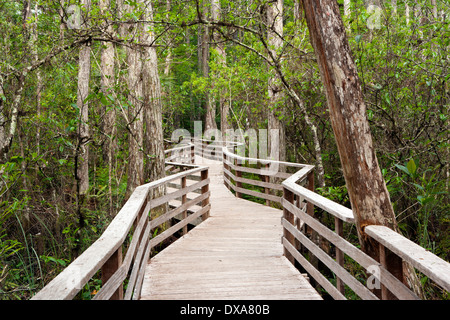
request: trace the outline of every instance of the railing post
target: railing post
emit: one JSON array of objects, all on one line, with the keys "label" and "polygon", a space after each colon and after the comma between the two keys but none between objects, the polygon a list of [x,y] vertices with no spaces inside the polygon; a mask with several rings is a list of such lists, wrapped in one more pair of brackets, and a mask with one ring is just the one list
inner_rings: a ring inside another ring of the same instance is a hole
[{"label": "railing post", "polygon": [[[379,242],[379,250],[380,264],[384,267],[393,275],[398,279],[403,282],[403,262],[401,258],[387,248],[386,248]],[[397,300],[397,297],[393,294],[381,283],[381,300]]]},{"label": "railing post", "polygon": [[[181,178],[181,189],[182,189],[186,188],[187,182],[187,177],[185,176]],[[187,194],[185,194],[182,196],[181,205],[182,205],[186,203],[187,199]],[[187,218],[187,210],[184,210],[182,214],[183,220]],[[188,225],[184,226],[182,230],[182,233],[184,236],[187,232],[187,226]]]},{"label": "railing post", "polygon": [[[343,221],[335,216],[335,231],[342,239],[343,235]],[[344,265],[344,255],[342,251],[336,247],[336,261],[342,268]],[[337,277],[337,279],[336,286],[340,293],[344,294],[345,296],[345,288],[344,283],[341,279]]]},{"label": "railing post", "polygon": [[[269,183],[270,181],[270,177],[267,175],[265,175],[264,178],[264,182]],[[264,187],[264,191],[266,195],[269,195],[270,191],[270,189],[268,187]],[[270,200],[266,199],[266,206],[269,206],[270,204]],[[265,166],[267,170],[267,172],[270,166],[269,162],[268,164],[265,165]]]},{"label": "railing post", "polygon": [[[201,171],[201,179],[202,181],[208,179],[208,169],[204,169],[206,170]],[[204,194],[208,192],[209,190],[209,184],[204,185],[201,190],[202,194]],[[202,219],[203,221],[207,219],[209,217],[210,213],[209,209],[205,214],[202,215]],[[209,197],[202,201],[202,207],[204,207],[208,205],[209,203]]]},{"label": "railing post", "polygon": [[[102,276],[101,277],[102,283],[104,286],[111,277],[118,269],[121,266],[122,262],[122,247],[121,245],[105,263],[102,267],[101,272]],[[123,300],[123,285],[121,284],[114,294],[111,296],[110,300]]]},{"label": "railing post", "polygon": [[195,146],[193,143],[190,147],[191,153],[191,164],[195,164]]},{"label": "railing post", "polygon": [[[313,170],[309,172],[307,176],[307,189],[314,192],[314,172]],[[308,201],[307,204],[307,212],[310,216],[314,216],[314,204]]]},{"label": "railing post", "polygon": [[[284,207],[283,208],[283,217],[290,223],[294,226],[295,226],[294,214],[289,211]],[[295,237],[288,231],[284,228],[283,229],[283,237],[290,243],[295,247]],[[285,188],[283,188],[283,196],[285,200],[291,203],[293,203],[294,199],[294,194],[289,190]],[[284,250],[284,255],[293,265],[294,263],[294,258],[285,247]]]},{"label": "railing post", "polygon": [[[224,151],[223,154],[223,167],[228,170],[230,170],[230,168],[228,164],[225,162],[229,159],[228,158]],[[224,171],[223,170],[223,175],[229,182],[230,180],[230,178],[228,174]],[[229,184],[224,180],[224,183],[226,187],[230,190],[231,190],[231,188]]]},{"label": "railing post", "polygon": [[[242,177],[242,173],[240,172],[238,168],[240,166],[240,162],[236,157],[234,160],[236,168],[235,170],[235,174],[236,178],[238,178]],[[238,181],[234,181],[236,182],[236,186],[237,188],[241,188],[242,187],[242,183]],[[240,192],[236,191],[236,197],[238,198],[242,198],[242,196]]]}]

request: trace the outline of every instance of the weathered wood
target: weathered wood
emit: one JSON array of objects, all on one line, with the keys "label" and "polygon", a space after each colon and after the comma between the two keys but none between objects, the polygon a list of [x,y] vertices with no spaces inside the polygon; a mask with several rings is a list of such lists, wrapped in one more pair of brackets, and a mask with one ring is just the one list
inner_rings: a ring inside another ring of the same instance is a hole
[{"label": "weathered wood", "polygon": [[[339,237],[343,237],[343,222],[339,218],[335,217],[335,232]],[[335,248],[336,252],[336,260],[338,264],[342,267],[344,266],[344,255],[342,251],[337,247]],[[339,291],[343,294],[345,294],[345,289],[344,282],[339,278],[337,278],[337,282],[336,286]]]},{"label": "weathered wood", "polygon": [[419,299],[415,293],[413,292],[378,262],[357,248],[349,242],[342,238],[315,219],[293,205],[289,202],[282,199],[282,205],[296,215],[323,237],[332,243],[344,253],[360,264],[363,267],[367,269],[375,267],[379,270],[379,276],[378,281],[382,282],[384,285],[400,299],[412,300]]},{"label": "weathered wood", "polygon": [[[176,191],[155,199],[152,199],[150,205],[150,209],[156,208],[162,204],[166,203],[171,200],[181,197],[186,194],[200,188],[202,188],[202,194],[203,192],[203,188],[209,184],[209,179],[206,179],[182,189]],[[203,170],[202,173],[204,172]]]},{"label": "weathered wood", "polygon": [[364,227],[368,225],[384,225],[394,230],[398,228],[389,193],[380,168],[378,162],[374,147],[363,94],[357,68],[352,55],[337,1],[331,0],[303,0],[302,3],[309,32],[311,43],[314,49],[328,104],[330,118],[353,212],[361,249],[378,261],[378,243],[372,243],[370,238],[364,234]]},{"label": "weathered wood", "polygon": [[[234,163],[235,177],[237,178],[241,178],[242,176],[242,171],[238,168],[240,165],[240,164],[237,158],[234,159]],[[242,187],[242,183],[238,181],[235,180],[236,186],[235,190],[237,199],[238,198],[242,198],[242,196],[240,192],[239,193],[240,189],[244,189]]]},{"label": "weathered wood", "polygon": [[274,173],[264,168],[260,169],[241,166],[238,166],[233,163],[228,161],[229,160],[224,160],[224,164],[225,163],[232,169],[238,172],[242,172],[251,173],[259,175],[269,175],[270,177],[279,178],[285,179],[290,177],[292,175],[291,174],[283,172],[278,172]]},{"label": "weathered wood", "polygon": [[257,191],[250,190],[243,188],[239,188],[232,183],[231,182],[231,181],[224,177],[224,180],[223,178],[225,184],[228,188],[233,190],[233,191],[241,193],[246,194],[264,199],[272,201],[279,203],[281,202],[281,197],[276,196],[269,194],[262,193]]},{"label": "weathered wood", "polygon": [[297,194],[301,194],[307,201],[312,203],[336,217],[348,223],[353,223],[354,219],[352,210],[330,200],[303,187],[296,184],[289,179],[284,181],[283,181],[282,185],[291,191]]},{"label": "weathered wood", "polygon": [[[283,190],[282,186],[279,184],[272,183],[268,182],[266,182],[266,180],[262,181],[244,178],[235,176],[235,175],[225,168],[224,169],[224,173],[226,174],[234,180],[238,182],[245,183],[261,187],[263,187],[267,190]],[[264,175],[259,175],[261,176],[265,179],[269,177]]]},{"label": "weathered wood", "polygon": [[[186,188],[187,182],[186,177],[182,177],[184,178],[181,178],[181,189],[182,189]],[[185,194],[184,194],[181,199],[182,205],[186,203],[187,199],[187,195]],[[187,210],[184,210],[182,214],[182,218],[185,219],[187,218]],[[184,226],[183,229],[183,235],[187,233],[187,226]]]},{"label": "weathered wood", "polygon": [[[181,184],[173,183],[167,183],[167,187],[170,188],[175,189],[177,190],[182,189],[182,185]],[[201,190],[195,190],[191,191],[191,193],[194,193],[201,194]],[[182,179],[184,179],[188,180],[187,177],[183,177]],[[168,189],[169,191],[171,190],[169,189]]]},{"label": "weathered wood", "polygon": [[[136,188],[128,201],[101,237],[46,287],[37,294],[33,299],[69,299],[74,296],[98,269],[103,267],[106,282],[94,299],[121,298],[119,289],[126,277],[130,275],[125,298],[142,298],[161,299],[235,299],[265,298],[298,299],[320,299],[319,295],[286,258],[281,255],[283,251],[297,261],[336,299],[343,299],[343,281],[364,298],[374,298],[373,294],[351,276],[343,267],[343,255],[346,254],[367,269],[373,267],[379,268],[378,280],[381,280],[383,298],[392,293],[400,299],[418,299],[415,294],[390,272],[390,266],[381,254],[381,264],[342,238],[343,221],[353,223],[353,216],[351,210],[322,197],[297,184],[307,182],[310,189],[313,185],[313,167],[301,165],[299,170],[282,183],[285,194],[284,199],[263,193],[245,189],[231,183],[231,179],[268,188],[273,186],[265,181],[257,181],[233,175],[227,159],[227,153],[223,152],[222,162],[212,161],[210,166],[180,165],[176,163],[165,163],[186,170]],[[448,263],[428,252],[425,262],[414,256],[417,250],[409,241],[391,230],[386,231],[381,226],[366,226],[366,231],[380,246],[380,251],[397,255],[417,268],[448,290]],[[335,273],[338,279],[337,288],[333,287],[296,249],[291,237],[299,241]],[[212,218],[205,221],[161,252],[147,264],[151,248],[200,217],[207,217],[211,214]],[[296,221],[301,221],[336,246],[336,262],[296,228]],[[282,211],[242,199],[235,198],[225,185],[238,192],[280,202],[286,215],[279,224]],[[335,216],[335,232],[331,231],[314,218],[308,203],[316,205]],[[147,202],[149,190],[168,184],[179,187],[172,182],[181,178],[180,190]],[[150,230],[176,216],[187,217],[154,238],[150,240]],[[175,208],[148,222],[148,210],[171,200]],[[135,230],[131,243],[121,264],[121,246],[133,226]],[[193,199],[187,197],[199,188],[203,194]],[[199,181],[190,185],[187,180]],[[172,199],[180,199],[179,204]],[[201,202],[201,207],[194,206]]]},{"label": "weathered wood", "polygon": [[[295,224],[294,217],[293,213],[289,211],[285,206],[283,209],[283,218],[288,221],[292,224]],[[287,228],[283,228],[283,236],[290,244],[295,245],[294,236]],[[284,189],[283,192],[283,200],[293,203],[294,199],[294,194],[290,191],[288,189]],[[284,250],[284,254],[289,261],[293,264],[294,262],[294,257],[290,254],[288,250]]]},{"label": "weathered wood", "polygon": [[[208,193],[209,189],[209,184],[210,180],[208,177],[208,170],[205,170],[201,172],[201,182],[202,184],[205,180],[206,181],[208,182],[203,186],[201,190],[202,194]],[[202,201],[202,207],[205,207],[209,205],[209,198],[207,198]],[[209,209],[202,218],[204,220],[208,218],[209,216]]]},{"label": "weathered wood", "polygon": [[128,200],[105,231],[96,242],[95,242],[46,286],[31,299],[35,300],[42,299],[49,300],[72,299],[78,292],[117,250],[123,243],[139,212],[145,203],[148,192],[148,187],[142,186],[136,188]]},{"label": "weathered wood", "polygon": [[[118,269],[121,266],[122,262],[122,248],[120,247],[116,251],[106,262],[102,267],[101,269],[102,277],[101,275],[102,284],[106,284],[111,277]],[[119,284],[119,288],[111,295],[110,300],[122,300],[123,298],[123,286]]]},{"label": "weathered wood", "polygon": [[138,250],[135,257],[133,265],[131,274],[127,285],[127,289],[125,295],[125,300],[130,300],[132,296],[133,290],[137,284],[140,266],[143,262],[143,255],[146,248],[146,243],[148,242],[148,238],[150,233],[150,227],[148,221],[146,221],[146,228],[144,232],[140,238]]},{"label": "weathered wood", "polygon": [[234,188],[233,188],[236,192],[237,194],[238,192],[241,194],[246,194],[265,199],[279,203],[281,202],[281,197],[256,191],[247,189],[234,186]]},{"label": "weathered wood", "polygon": [[322,299],[318,294],[300,273],[282,254],[283,247],[280,241],[282,230],[280,223],[281,210],[276,209],[235,197],[222,183],[227,181],[223,174],[221,163],[209,165],[211,217],[153,257],[146,270],[141,299],[253,299]]},{"label": "weathered wood", "polygon": [[208,204],[201,209],[194,213],[189,216],[185,219],[181,221],[176,224],[150,240],[150,245],[152,248],[166,239],[185,226],[191,222],[195,219],[205,214],[210,210],[210,204]]},{"label": "weathered wood", "polygon": [[[235,194],[245,194],[257,197],[271,201],[279,203],[281,202],[281,197],[270,194],[264,193],[257,191],[251,190],[236,186],[226,177],[231,175],[231,178],[235,178],[235,177],[230,171],[228,176],[224,174],[223,180],[226,187],[231,190],[231,189],[237,193]],[[249,180],[248,178],[250,184],[251,181],[252,183],[256,180]],[[242,181],[243,178],[238,178]]]},{"label": "weathered wood", "polygon": [[138,276],[134,290],[133,295],[133,300],[138,300],[140,299],[143,281],[144,278],[145,268],[149,259],[150,253],[151,251],[150,242],[148,238],[145,245],[145,251],[144,256],[142,260],[142,262],[139,268]]},{"label": "weathered wood", "polygon": [[396,232],[386,227],[373,225],[365,227],[365,232],[379,243],[394,253],[405,261],[409,263],[418,270],[448,291],[450,291],[450,264],[444,260],[433,254],[422,247],[409,240]]},{"label": "weathered wood", "polygon": [[[307,189],[313,192],[314,192],[314,171],[311,170],[307,175]],[[309,201],[307,203],[307,212],[310,216],[314,216],[314,203]]]},{"label": "weathered wood", "polygon": [[[273,188],[268,185],[270,183],[270,179],[269,176],[265,175],[261,175],[263,178],[266,185],[264,187],[264,191],[266,195],[270,194],[270,189]],[[269,206],[270,204],[270,202],[267,198],[266,200],[266,205]],[[267,171],[269,168],[269,164],[266,164],[265,167]],[[282,186],[280,184],[279,187],[283,190]],[[277,186],[278,188],[278,185]]]},{"label": "weathered wood", "polygon": [[303,267],[331,296],[337,300],[346,300],[345,296],[334,287],[311,263],[302,255],[295,249],[296,248],[283,237],[283,244],[285,249],[289,251],[289,252]]},{"label": "weathered wood", "polygon": [[149,209],[149,204],[147,204],[146,208],[142,211],[146,214],[140,214],[140,217],[134,232],[133,237],[126,254],[125,258],[121,264],[109,278],[107,282],[103,282],[103,285],[94,298],[94,300],[101,300],[110,299],[110,298],[122,284],[127,275],[129,269],[133,259],[139,246],[140,241],[144,238],[148,237],[149,230],[145,230],[143,235],[142,231],[146,225],[148,218],[147,213]]},{"label": "weathered wood", "polygon": [[312,253],[321,261],[333,272],[341,279],[360,297],[366,300],[376,300],[378,299],[368,288],[363,285],[357,280],[347,271],[337,263],[329,256],[315,244],[293,226],[290,222],[283,218],[282,221],[283,226],[293,235]]},{"label": "weathered wood", "polygon": [[169,211],[164,214],[157,217],[151,220],[150,224],[152,229],[158,226],[172,218],[187,210],[205,199],[209,197],[210,193],[208,192],[209,193],[202,194],[195,198]]},{"label": "weathered wood", "polygon": [[266,159],[262,159],[247,157],[243,157],[231,152],[227,148],[223,147],[223,153],[227,155],[228,157],[232,159],[236,159],[242,161],[248,161],[251,163],[261,163],[265,165],[266,164],[279,164],[284,165],[290,167],[302,168],[308,165],[289,162],[273,160]]}]

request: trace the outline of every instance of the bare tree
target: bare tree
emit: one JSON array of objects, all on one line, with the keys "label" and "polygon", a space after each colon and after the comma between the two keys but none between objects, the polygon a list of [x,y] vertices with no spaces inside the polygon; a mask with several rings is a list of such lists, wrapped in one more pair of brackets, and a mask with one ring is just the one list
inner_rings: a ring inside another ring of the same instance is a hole
[{"label": "bare tree", "polygon": [[[103,133],[105,137],[105,142],[103,146],[103,154],[108,166],[108,184],[109,200],[110,214],[112,214],[112,169],[114,165],[114,155],[117,149],[116,124],[116,115],[115,108],[108,104],[103,107],[104,111],[103,126]],[[115,76],[114,71],[115,62],[114,55],[114,43],[107,41],[102,41],[101,62],[101,89],[104,96],[107,97],[111,94],[113,89]],[[109,36],[113,36],[113,30],[110,21],[107,20],[106,14],[111,8],[111,0],[100,0],[100,10],[104,17],[103,26],[104,32]],[[109,101],[108,97],[105,100],[105,101]]]},{"label": "bare tree", "polygon": [[[128,70],[128,77],[127,82],[129,95],[128,118],[129,144],[128,166],[127,197],[131,194],[137,186],[143,184],[144,180],[144,155],[143,151],[144,131],[144,119],[143,86],[142,75],[143,65],[140,42],[143,29],[141,24],[132,23],[125,28],[128,32],[128,37],[132,40],[131,44],[126,47]],[[127,3],[124,7],[126,12],[131,12],[134,8]]]},{"label": "bare tree", "polygon": [[[230,129],[230,125],[228,121],[228,115],[230,107],[228,103],[226,103],[222,93],[220,91],[219,96],[219,106],[221,123],[220,126],[221,131],[223,140],[225,140],[226,130]],[[212,35],[214,42],[214,48],[216,51],[219,59],[219,63],[224,67],[226,63],[226,52],[223,44],[220,40],[220,36],[218,32],[213,29],[212,31]],[[219,0],[211,0],[211,20],[217,23],[221,18],[221,5]]]},{"label": "bare tree", "polygon": [[[277,153],[279,160],[284,161],[286,156],[285,139],[285,130],[283,121],[279,118],[282,116],[280,104],[283,100],[283,94],[282,85],[278,74],[276,73],[269,79],[268,90],[269,99],[268,122],[268,130],[278,130],[279,134],[277,139],[272,139],[270,134],[269,137],[269,154],[273,155]],[[271,52],[271,56],[281,60],[282,56],[276,53],[283,47],[283,42],[282,38],[283,32],[283,0],[279,0],[269,3],[267,10],[268,41],[268,47]],[[281,64],[281,61],[277,62]]]},{"label": "bare tree", "polygon": [[[90,58],[91,50],[89,41],[80,48],[79,55],[78,85],[77,98],[77,106],[79,110],[78,134],[76,178],[77,182],[77,187],[79,194],[85,194],[89,187],[89,142],[90,136],[88,119],[89,121],[89,104],[87,100],[89,92],[89,86],[91,63]],[[81,3],[85,11],[83,25],[87,28],[88,18],[88,14],[91,4],[91,0],[82,0]]]},{"label": "bare tree", "polygon": [[[142,52],[143,56],[143,85],[144,101],[145,137],[145,153],[147,157],[145,169],[145,178],[151,181],[165,177],[165,166],[162,117],[161,86],[158,68],[158,62],[157,55],[154,43],[155,39],[152,24],[146,24],[143,36],[143,43],[148,44]],[[149,21],[153,21],[153,9],[151,1],[145,1],[145,15],[144,20]]]},{"label": "bare tree", "polygon": [[[210,56],[209,52],[210,48],[210,27],[206,22],[205,24],[199,23],[199,63],[200,71],[203,77],[208,80],[209,78],[209,60]],[[205,96],[205,102],[204,106],[206,114],[205,115],[205,130],[212,129],[218,129],[215,120],[216,112],[212,97],[210,93],[206,89]],[[208,8],[207,0],[197,0],[197,11],[198,17],[201,22],[205,22],[208,18],[207,11],[208,13],[207,6]]]}]

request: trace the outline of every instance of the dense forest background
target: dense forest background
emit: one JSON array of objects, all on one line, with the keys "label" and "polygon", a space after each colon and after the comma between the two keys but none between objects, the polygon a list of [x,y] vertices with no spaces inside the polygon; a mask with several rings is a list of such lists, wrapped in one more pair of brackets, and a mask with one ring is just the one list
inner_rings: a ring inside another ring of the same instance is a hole
[{"label": "dense forest background", "polygon": [[[349,200],[328,113],[324,89],[299,0],[283,0],[283,30],[277,35],[282,41],[272,43],[266,27],[272,22],[267,17],[268,0],[205,1],[153,0],[149,13],[148,1],[101,0],[83,1],[59,0],[32,0],[14,1],[0,0],[0,299],[28,299],[56,275],[99,236],[126,200],[130,192],[129,168],[136,152],[141,153],[145,169],[152,165],[156,156],[142,142],[132,148],[134,128],[137,119],[131,92],[136,89],[129,81],[131,51],[155,49],[148,55],[156,54],[158,73],[147,76],[159,80],[162,123],[161,130],[168,141],[175,129],[184,128],[193,133],[194,121],[203,120],[206,127],[243,129],[268,127],[272,117],[285,132],[285,160],[324,166],[318,173],[316,190],[326,197],[349,207]],[[359,1],[339,1],[352,53],[358,68],[377,155],[391,198],[400,230],[405,236],[446,260],[450,261],[449,192],[450,4],[446,1]],[[283,93],[275,102],[267,84],[275,73],[282,80],[278,90]],[[88,186],[83,190],[79,170],[87,162]],[[82,68],[89,71],[83,85],[79,82]],[[83,292],[88,298],[95,288],[95,282]],[[151,167],[142,180],[152,180]],[[78,16],[89,18],[85,24],[77,20]],[[430,298],[441,298],[429,288]],[[139,25],[147,25],[148,29],[139,29]]]}]

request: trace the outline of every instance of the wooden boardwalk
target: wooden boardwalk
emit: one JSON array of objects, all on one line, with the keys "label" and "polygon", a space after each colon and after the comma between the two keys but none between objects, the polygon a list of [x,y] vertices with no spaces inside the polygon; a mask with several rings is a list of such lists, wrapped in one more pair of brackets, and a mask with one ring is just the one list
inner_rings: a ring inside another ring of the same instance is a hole
[{"label": "wooden boardwalk", "polygon": [[215,300],[242,299],[255,300],[274,299],[319,300],[322,298],[304,277],[292,265],[283,255],[283,247],[281,243],[282,227],[280,222],[282,211],[242,199],[237,198],[223,185],[222,162],[196,157],[196,163],[209,166],[211,211],[208,219],[153,257],[146,268],[141,296],[142,300],[174,299],[179,300]]}]

